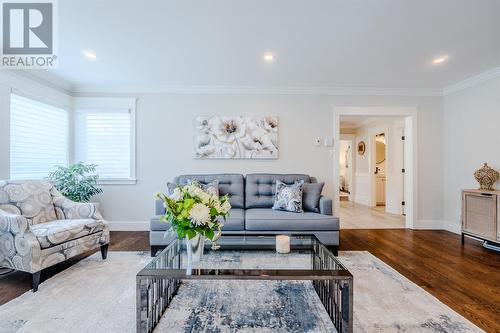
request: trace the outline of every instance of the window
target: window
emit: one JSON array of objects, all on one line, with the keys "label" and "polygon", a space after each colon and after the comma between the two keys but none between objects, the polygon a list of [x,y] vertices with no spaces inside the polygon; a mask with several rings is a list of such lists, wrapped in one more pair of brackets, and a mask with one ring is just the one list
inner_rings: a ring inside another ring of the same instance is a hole
[{"label": "window", "polygon": [[12,179],[42,179],[55,169],[55,165],[68,165],[68,111],[56,107],[14,94],[11,94],[10,109],[10,173]]},{"label": "window", "polygon": [[104,183],[134,183],[135,177],[135,100],[128,99],[102,98],[80,98],[76,100],[75,123],[75,161],[96,164],[100,180]]}]

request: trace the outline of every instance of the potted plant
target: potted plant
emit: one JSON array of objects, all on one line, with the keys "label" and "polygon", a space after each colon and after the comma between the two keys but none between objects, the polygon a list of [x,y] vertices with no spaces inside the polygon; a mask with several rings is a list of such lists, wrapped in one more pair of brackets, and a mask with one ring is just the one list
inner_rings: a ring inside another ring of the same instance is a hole
[{"label": "potted plant", "polygon": [[171,223],[172,227],[171,229],[176,233],[179,239],[185,239],[187,248],[188,260],[188,273],[190,270],[191,264],[200,260],[203,252],[205,238],[209,239],[212,243],[212,249],[215,250],[219,248],[218,241],[221,235],[221,229],[223,225],[223,221],[229,216],[229,211],[231,208],[228,195],[220,197],[215,194],[203,189],[199,182],[194,182],[184,186],[178,185],[171,194],[156,193],[155,197],[163,202],[166,209],[166,214],[160,218],[162,221]]},{"label": "potted plant", "polygon": [[96,194],[102,193],[102,189],[97,186],[98,175],[95,173],[97,165],[93,164],[84,164],[83,162],[79,162],[67,167],[61,166],[57,166],[57,168],[54,172],[50,173],[47,179],[52,182],[58,191],[67,198],[76,202],[87,202]]}]

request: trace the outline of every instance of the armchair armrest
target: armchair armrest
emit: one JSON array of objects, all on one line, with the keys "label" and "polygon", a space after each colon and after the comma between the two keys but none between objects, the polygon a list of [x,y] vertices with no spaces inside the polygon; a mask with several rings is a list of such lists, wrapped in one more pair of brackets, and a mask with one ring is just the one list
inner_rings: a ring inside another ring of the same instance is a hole
[{"label": "armchair armrest", "polygon": [[32,273],[37,272],[41,270],[41,247],[36,237],[29,229],[27,219],[22,216],[8,213],[0,209],[0,266]]},{"label": "armchair armrest", "polygon": [[320,198],[319,205],[320,213],[324,215],[333,215],[332,200],[332,199],[321,196]]},{"label": "armchair armrest", "polygon": [[65,197],[53,187],[51,191],[56,212],[57,218],[60,219],[88,219],[103,220],[103,218],[99,211],[98,204],[94,203],[81,203],[75,202]]}]

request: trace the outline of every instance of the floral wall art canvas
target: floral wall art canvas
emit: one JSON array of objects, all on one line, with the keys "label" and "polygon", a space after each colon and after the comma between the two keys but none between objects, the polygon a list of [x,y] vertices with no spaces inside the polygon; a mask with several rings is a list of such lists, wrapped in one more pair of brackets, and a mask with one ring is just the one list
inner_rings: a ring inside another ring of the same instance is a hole
[{"label": "floral wall art canvas", "polygon": [[194,122],[194,142],[195,158],[202,159],[278,159],[278,121],[277,117],[269,116],[258,118],[254,117],[234,116],[196,116]]}]

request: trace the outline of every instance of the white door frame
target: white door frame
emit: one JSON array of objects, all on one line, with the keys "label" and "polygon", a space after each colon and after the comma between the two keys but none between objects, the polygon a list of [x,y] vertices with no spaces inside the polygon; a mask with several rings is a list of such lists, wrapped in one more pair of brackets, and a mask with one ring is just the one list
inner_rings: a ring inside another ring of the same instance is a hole
[{"label": "white door frame", "polygon": [[405,191],[406,228],[414,229],[413,228],[417,220],[418,195],[417,172],[418,163],[417,165],[417,140],[418,108],[413,106],[403,107],[388,107],[344,106],[332,105],[333,113],[334,143],[333,151],[334,155],[333,172],[333,198],[335,211],[339,212],[340,207],[339,198],[339,147],[338,143],[340,139],[340,115],[361,116],[367,116],[371,117],[378,116],[390,116],[405,117],[405,165],[407,166],[405,174]]}]

